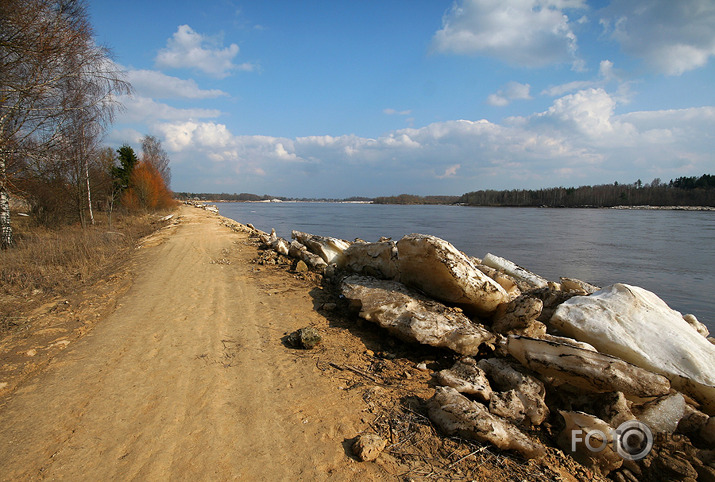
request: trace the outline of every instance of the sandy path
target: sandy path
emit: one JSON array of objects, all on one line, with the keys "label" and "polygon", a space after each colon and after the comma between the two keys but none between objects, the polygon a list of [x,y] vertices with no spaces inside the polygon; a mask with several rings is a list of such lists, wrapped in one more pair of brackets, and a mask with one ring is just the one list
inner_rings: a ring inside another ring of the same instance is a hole
[{"label": "sandy path", "polygon": [[0,479],[36,478],[99,479],[239,479],[250,480],[311,479],[358,479],[380,477],[375,466],[356,462],[345,455],[344,442],[364,428],[355,400],[321,375],[311,357],[299,357],[279,341],[283,333],[306,325],[318,316],[306,291],[291,288],[290,280],[272,279],[266,272],[255,273],[249,262],[256,250],[244,243],[246,238],[221,225],[219,218],[193,208],[182,207],[179,226],[160,234],[137,253],[134,262],[135,279],[132,287],[119,301],[118,308],[87,335],[58,355],[46,369],[21,385],[0,409]]}]

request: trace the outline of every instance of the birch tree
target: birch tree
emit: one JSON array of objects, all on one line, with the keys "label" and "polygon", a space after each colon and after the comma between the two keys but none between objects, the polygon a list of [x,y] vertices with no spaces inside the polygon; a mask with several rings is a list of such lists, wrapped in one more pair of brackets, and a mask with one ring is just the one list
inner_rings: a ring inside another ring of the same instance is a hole
[{"label": "birch tree", "polygon": [[[44,163],[51,159],[56,161],[62,148],[73,144],[79,148],[80,138],[96,136],[110,120],[118,105],[117,94],[129,92],[130,85],[122,80],[121,73],[109,59],[108,49],[95,44],[84,0],[1,0],[0,5],[0,246],[4,250],[13,244],[9,205],[9,193],[12,187],[9,163],[20,159],[36,173],[42,173]],[[83,128],[75,129],[78,122]]]}]

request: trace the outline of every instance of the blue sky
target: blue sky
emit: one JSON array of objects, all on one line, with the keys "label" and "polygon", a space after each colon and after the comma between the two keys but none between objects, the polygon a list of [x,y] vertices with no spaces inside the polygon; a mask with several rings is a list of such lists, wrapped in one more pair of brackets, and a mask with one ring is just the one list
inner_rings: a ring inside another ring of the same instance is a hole
[{"label": "blue sky", "polygon": [[105,141],[114,148],[126,142],[138,149],[143,134],[157,135],[170,155],[174,190],[200,192],[243,192],[302,197],[335,197],[413,194],[458,194],[481,189],[511,189],[660,180],[715,172],[715,3],[711,0],[574,0],[244,1],[126,1],[92,0],[89,8],[99,42],[108,46],[134,88]]}]

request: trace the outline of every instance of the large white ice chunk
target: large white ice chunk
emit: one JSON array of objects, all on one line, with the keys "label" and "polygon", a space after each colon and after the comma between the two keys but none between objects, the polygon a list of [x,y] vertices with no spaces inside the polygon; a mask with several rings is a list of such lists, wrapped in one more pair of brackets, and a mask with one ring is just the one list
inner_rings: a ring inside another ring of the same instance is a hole
[{"label": "large white ice chunk", "polygon": [[690,395],[699,401],[707,413],[715,414],[715,346],[690,326],[679,312],[673,310],[662,300],[653,293],[642,288],[623,284],[613,284],[589,296],[574,297],[559,306],[550,320],[551,325],[568,335],[592,345],[600,352],[612,355],[651,371],[662,374],[669,378],[673,387]]}]

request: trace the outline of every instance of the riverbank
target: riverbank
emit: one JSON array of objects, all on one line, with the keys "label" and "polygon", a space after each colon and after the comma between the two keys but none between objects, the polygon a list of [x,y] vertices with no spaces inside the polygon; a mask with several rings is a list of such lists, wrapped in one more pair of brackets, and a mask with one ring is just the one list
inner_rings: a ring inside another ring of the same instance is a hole
[{"label": "riverbank", "polygon": [[[292,264],[258,248],[258,242],[241,224],[206,211],[183,206],[176,221],[143,241],[121,279],[105,280],[108,296],[120,285],[124,287],[104,313],[94,309],[101,304],[91,290],[46,308],[39,326],[46,330],[2,346],[3,355],[32,360],[50,346],[57,350],[43,367],[0,394],[0,465],[6,478],[131,478],[225,478],[244,477],[377,480],[405,478],[445,477],[467,480],[592,480],[593,473],[556,451],[540,464],[523,460],[520,456],[436,432],[426,416],[425,402],[434,392],[431,373],[451,365],[454,356],[441,350],[419,347],[394,339],[372,324],[363,323],[343,311],[317,275],[295,271]],[[381,433],[390,442],[375,462],[358,462],[350,449],[353,439],[363,433]],[[284,335],[304,326],[314,326],[324,338],[320,346],[310,351],[292,349],[283,344]],[[77,333],[49,324],[59,316],[86,328]]]}]

